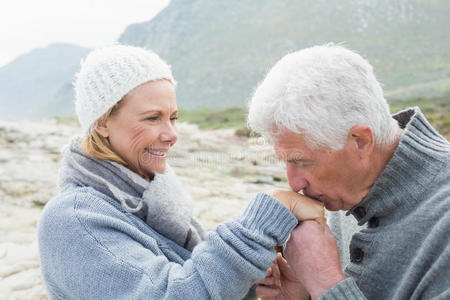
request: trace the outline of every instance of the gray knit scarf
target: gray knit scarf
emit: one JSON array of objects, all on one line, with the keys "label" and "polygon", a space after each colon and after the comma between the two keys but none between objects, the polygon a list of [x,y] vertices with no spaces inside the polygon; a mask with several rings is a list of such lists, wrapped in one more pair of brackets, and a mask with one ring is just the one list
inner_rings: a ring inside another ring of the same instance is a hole
[{"label": "gray knit scarf", "polygon": [[148,181],[129,169],[117,163],[106,160],[92,158],[84,154],[79,148],[80,138],[74,138],[68,146],[63,149],[62,165],[61,165],[59,185],[61,187],[68,183],[75,183],[82,186],[88,186],[119,201],[124,209],[144,220],[151,228],[185,248],[191,251],[206,236],[203,228],[193,216],[193,202],[189,195],[183,188],[175,173],[168,164],[163,174],[156,173],[152,181]]}]

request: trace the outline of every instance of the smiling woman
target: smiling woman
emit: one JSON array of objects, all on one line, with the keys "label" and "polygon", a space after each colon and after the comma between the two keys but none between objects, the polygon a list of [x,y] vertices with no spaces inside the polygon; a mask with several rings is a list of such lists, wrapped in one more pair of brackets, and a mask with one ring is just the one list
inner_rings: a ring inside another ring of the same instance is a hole
[{"label": "smiling woman", "polygon": [[86,59],[77,77],[75,87],[77,115],[84,133],[81,138],[75,137],[63,152],[60,176],[60,194],[48,202],[43,211],[39,224],[39,246],[41,267],[49,298],[68,299],[241,299],[251,295],[250,288],[265,275],[275,257],[274,246],[284,244],[299,220],[312,219],[323,223],[323,204],[291,191],[277,191],[257,194],[242,215],[220,225],[207,235],[193,215],[193,202],[166,161],[167,153],[177,140],[176,121],[178,112],[175,94],[175,83],[169,66],[153,52],[135,47],[118,45],[93,51]]},{"label": "smiling woman", "polygon": [[177,134],[175,128],[175,122],[178,117],[174,88],[171,82],[167,80],[157,80],[142,84],[129,93],[103,116],[97,124],[91,134],[82,141],[82,150],[92,157],[103,159],[110,159],[127,167],[144,177],[153,176],[152,172],[163,173],[165,169],[165,163],[168,150],[174,145],[177,139]]}]

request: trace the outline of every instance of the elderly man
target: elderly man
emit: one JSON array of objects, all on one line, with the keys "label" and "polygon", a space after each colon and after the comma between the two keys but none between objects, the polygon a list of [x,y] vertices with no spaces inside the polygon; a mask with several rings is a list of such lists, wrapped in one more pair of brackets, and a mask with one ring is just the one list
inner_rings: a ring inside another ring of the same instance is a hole
[{"label": "elderly man", "polygon": [[[314,47],[286,55],[271,70],[256,90],[250,104],[248,120],[250,127],[271,141],[278,156],[286,162],[287,176],[292,189],[323,202],[329,211],[329,227],[323,229],[313,222],[304,222],[294,230],[283,254],[292,269],[283,264],[283,259],[278,259],[282,275],[281,292],[277,299],[299,299],[303,285],[313,299],[450,299],[450,143],[432,127],[418,108],[410,108],[390,117],[388,105],[370,64],[359,55],[341,46],[328,45]],[[273,292],[269,284],[258,291],[260,296],[269,295]]]}]

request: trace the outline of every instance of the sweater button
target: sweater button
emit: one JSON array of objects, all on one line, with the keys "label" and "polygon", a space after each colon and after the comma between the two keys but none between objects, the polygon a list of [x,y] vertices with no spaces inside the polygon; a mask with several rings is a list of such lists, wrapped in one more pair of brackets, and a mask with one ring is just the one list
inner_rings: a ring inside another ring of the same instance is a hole
[{"label": "sweater button", "polygon": [[356,217],[358,221],[365,217],[366,213],[366,211],[364,207],[360,206],[358,207],[356,207],[353,211],[354,216]]},{"label": "sweater button", "polygon": [[368,227],[371,228],[375,228],[379,226],[379,219],[376,217],[372,217],[368,222]]},{"label": "sweater button", "polygon": [[364,256],[364,253],[362,249],[360,248],[353,248],[351,252],[351,256],[350,258],[351,262],[356,263],[358,263],[362,261]]}]

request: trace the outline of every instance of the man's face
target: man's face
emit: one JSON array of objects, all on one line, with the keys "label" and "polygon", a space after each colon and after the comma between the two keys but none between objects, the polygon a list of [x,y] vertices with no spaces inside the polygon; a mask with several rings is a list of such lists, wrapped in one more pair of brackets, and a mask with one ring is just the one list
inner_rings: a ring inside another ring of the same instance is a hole
[{"label": "man's face", "polygon": [[274,149],[278,157],[286,162],[287,175],[290,187],[297,192],[302,191],[305,195],[323,202],[328,210],[334,211],[339,210],[348,210],[360,202],[362,198],[358,193],[361,188],[363,174],[365,171],[363,166],[358,158],[357,147],[351,142],[347,142],[341,150],[332,152],[322,149],[317,149],[313,150],[308,147],[302,134],[298,134],[291,131],[286,130],[281,132],[275,139]]}]

